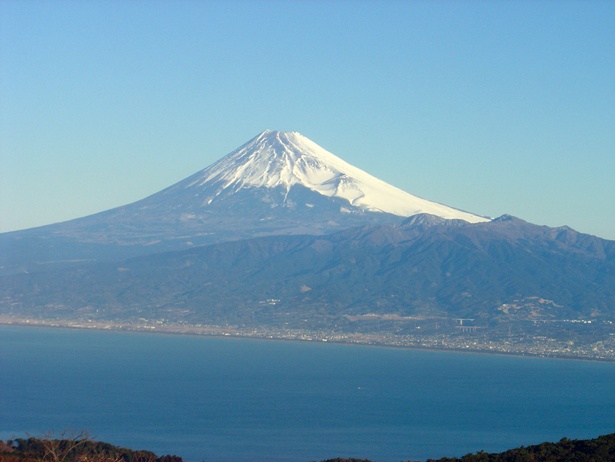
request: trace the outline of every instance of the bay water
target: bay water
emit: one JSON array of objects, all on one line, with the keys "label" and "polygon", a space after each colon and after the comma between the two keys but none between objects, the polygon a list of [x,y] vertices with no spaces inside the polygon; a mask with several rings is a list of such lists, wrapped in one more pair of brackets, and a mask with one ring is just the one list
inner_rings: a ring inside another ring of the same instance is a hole
[{"label": "bay water", "polygon": [[481,450],[499,451],[518,446],[569,438],[589,438],[615,431],[615,364],[607,363],[325,344],[7,326],[0,326],[0,438],[4,440],[87,428],[97,439],[120,446],[182,456],[186,462],[306,462],[336,457],[361,457],[383,462],[457,456]]}]

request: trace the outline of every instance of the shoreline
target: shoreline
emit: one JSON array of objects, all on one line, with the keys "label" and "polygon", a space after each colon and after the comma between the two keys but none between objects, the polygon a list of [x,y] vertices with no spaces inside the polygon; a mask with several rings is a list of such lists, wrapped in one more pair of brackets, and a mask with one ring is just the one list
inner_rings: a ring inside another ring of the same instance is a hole
[{"label": "shoreline", "polygon": [[332,333],[300,330],[283,330],[272,328],[242,328],[229,326],[225,327],[208,325],[159,325],[110,322],[83,322],[64,320],[51,320],[0,316],[0,326],[48,328],[105,332],[150,334],[242,339],[272,341],[281,341],[311,343],[328,343],[341,345],[441,352],[475,354],[483,354],[542,359],[583,361],[610,363],[615,363],[615,358],[567,354],[559,354],[555,352],[532,352],[519,348],[514,351],[503,351],[491,345],[487,348],[478,348],[474,346],[453,346],[426,344],[431,338],[419,339],[400,336],[387,337],[387,333],[373,334],[347,333],[341,332]]}]

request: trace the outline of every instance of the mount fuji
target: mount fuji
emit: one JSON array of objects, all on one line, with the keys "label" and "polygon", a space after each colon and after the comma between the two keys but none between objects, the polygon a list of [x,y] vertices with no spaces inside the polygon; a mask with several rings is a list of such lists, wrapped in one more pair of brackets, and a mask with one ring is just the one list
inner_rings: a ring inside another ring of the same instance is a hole
[{"label": "mount fuji", "polygon": [[345,162],[299,133],[267,130],[205,169],[161,191],[134,203],[71,221],[0,235],[0,247],[6,250],[0,262],[5,268],[35,269],[37,265],[79,260],[109,260],[229,241],[272,235],[325,234],[360,225],[396,223],[407,217],[424,213],[447,219],[463,220],[470,223],[485,222],[486,218],[423,199],[392,186]]},{"label": "mount fuji", "polygon": [[316,206],[308,202],[291,200],[291,196],[300,196],[296,189],[304,189],[333,200],[339,207],[339,212],[354,214],[368,212],[379,212],[405,217],[421,213],[427,213],[449,219],[461,219],[473,223],[487,220],[481,217],[417,197],[392,186],[343,161],[297,132],[279,132],[267,130],[211,166],[171,188],[168,193],[184,190],[193,192],[195,196],[203,196],[203,206],[226,200],[243,189],[265,188],[271,191],[269,207],[299,208]]},{"label": "mount fuji", "polygon": [[155,194],[134,203],[72,221],[0,235],[0,321],[29,323],[32,318],[56,325],[103,326],[124,325],[184,332],[188,329],[231,329],[223,334],[260,335],[270,338],[303,338],[322,335],[333,340],[359,334],[359,341],[447,348],[470,348],[487,351],[564,355],[615,360],[615,243],[568,229],[539,226],[505,214],[493,220],[422,199],[394,187],[341,160],[298,133],[265,131],[207,168]]}]

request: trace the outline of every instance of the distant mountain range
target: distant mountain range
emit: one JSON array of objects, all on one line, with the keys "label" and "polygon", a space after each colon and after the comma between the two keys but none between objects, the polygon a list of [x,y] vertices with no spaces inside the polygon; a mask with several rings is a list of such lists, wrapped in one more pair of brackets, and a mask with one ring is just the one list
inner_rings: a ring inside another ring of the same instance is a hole
[{"label": "distant mountain range", "polygon": [[3,275],[0,281],[0,315],[68,319],[126,319],[195,324],[351,328],[352,319],[470,319],[485,326],[502,321],[615,320],[615,242],[575,232],[569,228],[537,226],[507,215],[493,220],[422,199],[387,184],[337,158],[298,133],[265,131],[215,164],[174,185],[141,201],[91,216],[38,228],[0,235]]}]

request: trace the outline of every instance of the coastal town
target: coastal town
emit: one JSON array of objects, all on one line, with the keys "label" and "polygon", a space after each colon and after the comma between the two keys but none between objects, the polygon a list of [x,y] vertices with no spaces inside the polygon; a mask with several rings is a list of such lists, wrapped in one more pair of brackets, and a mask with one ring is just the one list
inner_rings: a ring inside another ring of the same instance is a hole
[{"label": "coastal town", "polygon": [[[572,320],[558,321],[558,328],[554,329],[545,322],[510,325],[506,328],[482,328],[472,324],[472,320],[454,319],[449,320],[453,327],[441,327],[439,332],[433,331],[421,332],[421,325],[414,325],[415,333],[402,329],[381,330],[367,329],[360,330],[320,329],[268,326],[246,326],[195,324],[148,319],[107,321],[97,320],[74,320],[26,318],[0,316],[0,325],[103,330],[142,333],[152,333],[275,340],[348,344],[356,345],[496,354],[550,358],[608,361],[615,361],[615,325],[612,321]],[[565,337],[559,337],[565,331]]]}]

